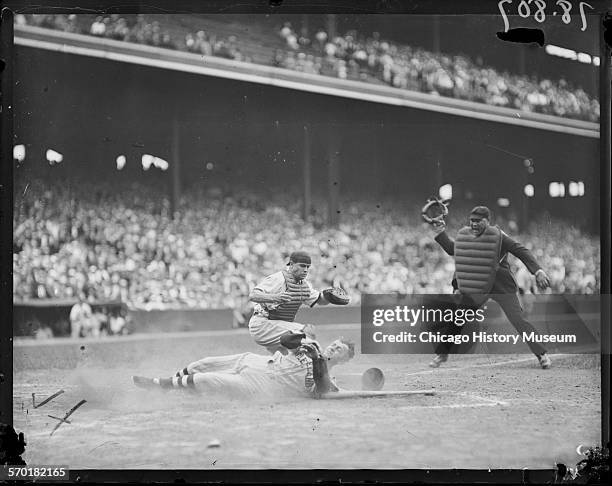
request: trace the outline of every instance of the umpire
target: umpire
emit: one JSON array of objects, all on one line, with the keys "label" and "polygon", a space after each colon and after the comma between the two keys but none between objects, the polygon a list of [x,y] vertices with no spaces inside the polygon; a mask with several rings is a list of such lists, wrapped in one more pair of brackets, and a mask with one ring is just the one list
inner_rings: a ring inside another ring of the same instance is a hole
[{"label": "umpire", "polygon": [[[469,225],[460,229],[454,242],[445,231],[446,224],[443,219],[436,221],[433,225],[436,241],[448,254],[455,257],[455,274],[452,283],[456,293],[462,294],[462,303],[469,307],[478,308],[490,298],[497,302],[513,326],[519,333],[536,331],[533,327],[523,316],[523,311],[517,295],[518,288],[507,259],[509,253],[520,259],[530,272],[535,275],[537,285],[541,290],[550,286],[550,280],[547,274],[539,265],[530,251],[505,233],[499,227],[490,225],[490,210],[484,206],[475,206],[469,216]],[[536,356],[542,368],[547,369],[552,365],[544,347],[538,343],[528,342],[530,349]],[[451,344],[444,343],[437,347],[435,356],[429,366],[436,368],[447,360]],[[452,324],[448,334],[460,334],[462,328]]]}]

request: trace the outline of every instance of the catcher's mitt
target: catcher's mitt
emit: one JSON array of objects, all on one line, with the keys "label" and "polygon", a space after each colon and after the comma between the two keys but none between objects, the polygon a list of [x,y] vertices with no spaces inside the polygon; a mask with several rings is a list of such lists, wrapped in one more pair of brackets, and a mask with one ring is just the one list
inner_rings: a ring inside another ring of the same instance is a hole
[{"label": "catcher's mitt", "polygon": [[385,379],[382,370],[375,368],[368,368],[362,375],[362,390],[374,391],[378,391],[382,389],[384,385]]},{"label": "catcher's mitt", "polygon": [[438,198],[430,197],[422,208],[421,213],[423,220],[429,224],[434,225],[443,223],[445,218],[448,214],[448,203]]},{"label": "catcher's mitt", "polygon": [[341,288],[335,287],[333,288],[324,289],[322,292],[325,299],[332,304],[339,305],[346,305],[350,302],[350,298],[346,292]]}]

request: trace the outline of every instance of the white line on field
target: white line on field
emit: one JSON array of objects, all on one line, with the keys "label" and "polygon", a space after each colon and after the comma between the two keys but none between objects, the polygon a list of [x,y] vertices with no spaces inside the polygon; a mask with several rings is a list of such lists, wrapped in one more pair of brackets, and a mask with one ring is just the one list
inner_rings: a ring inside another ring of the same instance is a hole
[{"label": "white line on field", "polygon": [[[524,362],[535,361],[535,357],[531,356],[531,357],[495,362],[490,362],[478,364],[470,364],[459,367],[442,367],[435,369],[422,370],[409,373],[401,373],[402,376],[409,376],[426,374],[437,373],[445,371],[460,371],[465,369],[489,367],[505,365],[515,363],[520,363]],[[361,376],[363,372],[350,372],[348,373],[339,373],[338,376]],[[567,356],[571,356],[571,354],[565,353],[549,355],[551,358]]]},{"label": "white line on field", "polygon": [[461,393],[461,395],[477,399],[478,400],[482,400],[482,401],[491,405],[508,405],[508,402],[496,399],[492,399],[478,395],[469,393]]},{"label": "white line on field", "polygon": [[[536,360],[535,356],[530,356],[530,357],[497,362],[468,365],[460,367],[443,367],[435,369],[425,370],[409,373],[402,373],[402,376],[409,376],[443,372],[444,371],[459,371],[474,368],[480,368],[497,366],[501,366],[509,364],[527,362]],[[550,355],[551,358],[556,358],[566,356],[571,356],[571,354],[565,353],[561,353]]]},{"label": "white line on field", "polygon": [[479,403],[467,404],[464,403],[462,404],[435,405],[408,406],[397,407],[401,410],[404,409],[425,409],[429,410],[434,409],[449,409],[466,408],[489,407],[494,407],[500,405],[508,405],[504,402],[494,403],[484,402]]},{"label": "white line on field", "polygon": [[458,403],[443,405],[430,405],[408,406],[400,407],[401,409],[412,408],[437,409],[450,408],[467,408],[484,407],[509,406],[508,402],[496,399],[493,399],[470,393],[463,392],[443,391],[436,391],[436,395],[453,395],[478,400],[481,402],[471,403]]},{"label": "white line on field", "polygon": [[[236,329],[210,330],[194,331],[186,331],[162,333],[145,333],[133,334],[125,336],[109,336],[98,338],[91,337],[87,338],[58,337],[47,340],[39,340],[28,338],[14,338],[14,347],[39,346],[52,346],[60,344],[69,344],[110,343],[134,341],[145,341],[175,338],[188,338],[221,336],[244,335],[249,335],[248,328],[238,328]],[[347,323],[341,324],[328,324],[322,325],[317,329],[334,330],[359,329],[361,324]]]}]

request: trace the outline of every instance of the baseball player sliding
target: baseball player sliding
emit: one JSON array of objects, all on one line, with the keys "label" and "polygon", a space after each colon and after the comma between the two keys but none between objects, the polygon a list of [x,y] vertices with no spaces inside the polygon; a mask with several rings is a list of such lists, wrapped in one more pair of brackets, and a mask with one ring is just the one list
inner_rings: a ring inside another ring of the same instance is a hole
[{"label": "baseball player sliding", "polygon": [[348,304],[350,298],[339,288],[316,291],[307,279],[308,273],[311,266],[311,258],[305,251],[295,251],[290,255],[286,270],[282,270],[268,276],[253,289],[248,298],[254,303],[254,312],[249,323],[249,330],[256,343],[265,347],[272,354],[278,351],[286,352],[280,341],[281,336],[289,331],[297,333],[303,332],[308,338],[315,339],[314,326],[293,322],[300,306],[326,305],[330,303],[340,305]]},{"label": "baseball player sliding", "polygon": [[302,333],[285,332],[279,339],[279,344],[283,346],[287,354],[277,351],[271,356],[249,353],[221,356],[208,357],[192,363],[168,378],[149,378],[138,376],[132,376],[133,383],[142,388],[183,389],[192,389],[206,394],[236,398],[246,398],[260,396],[277,397],[286,395],[317,397],[324,393],[339,390],[329,377],[329,369],[352,359],[355,353],[355,344],[342,338],[337,339],[321,351],[319,344]]}]

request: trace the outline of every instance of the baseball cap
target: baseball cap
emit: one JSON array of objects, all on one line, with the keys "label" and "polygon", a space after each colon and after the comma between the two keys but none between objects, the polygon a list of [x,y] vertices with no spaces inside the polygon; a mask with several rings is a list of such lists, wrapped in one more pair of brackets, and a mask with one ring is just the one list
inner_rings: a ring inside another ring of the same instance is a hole
[{"label": "baseball cap", "polygon": [[308,253],[307,253],[303,251],[295,251],[293,252],[292,252],[289,258],[289,263],[293,262],[294,263],[304,263],[310,265],[311,263],[311,258]]},{"label": "baseball cap", "polygon": [[490,219],[490,210],[485,206],[477,206],[472,209],[470,216],[477,216],[477,217]]}]

